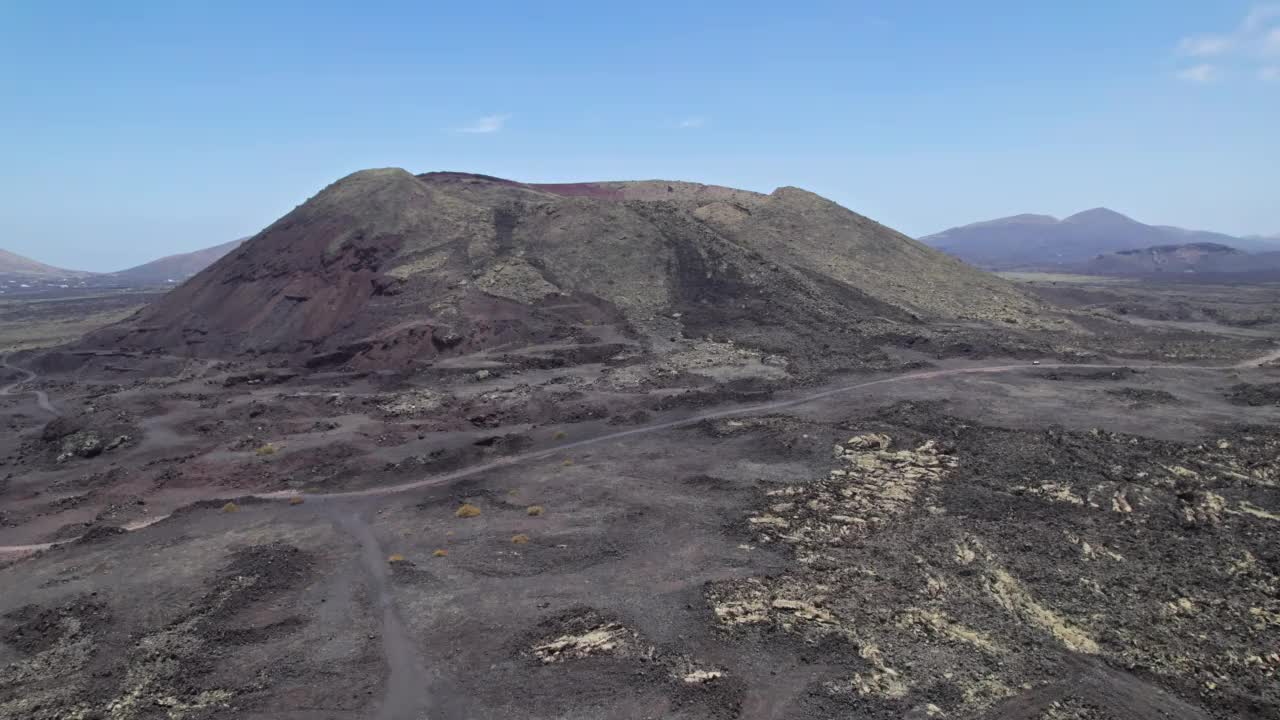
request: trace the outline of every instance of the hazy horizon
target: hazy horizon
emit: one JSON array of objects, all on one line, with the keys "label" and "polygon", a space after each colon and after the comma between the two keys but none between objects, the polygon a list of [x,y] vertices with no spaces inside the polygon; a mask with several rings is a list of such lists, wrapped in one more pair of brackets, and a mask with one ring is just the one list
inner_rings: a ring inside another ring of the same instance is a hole
[{"label": "hazy horizon", "polygon": [[1280,210],[1272,191],[1280,179],[1280,148],[1273,125],[1280,112],[1280,5],[1140,1],[1120,7],[1034,6],[1005,1],[960,6],[879,2],[788,5],[650,3],[638,8],[576,4],[535,11],[520,4],[438,7],[386,3],[341,9],[283,3],[268,8],[77,4],[0,7],[0,56],[11,69],[0,81],[15,106],[1,119],[7,161],[0,179],[0,247],[42,262],[77,270],[112,271],[253,234],[340,176],[365,167],[400,166],[415,172],[459,170],[534,182],[661,178],[727,185],[766,192],[784,184],[804,187],[915,237],[982,220],[1025,213],[1067,215],[1102,205],[1144,222],[1244,236],[1280,233]]}]

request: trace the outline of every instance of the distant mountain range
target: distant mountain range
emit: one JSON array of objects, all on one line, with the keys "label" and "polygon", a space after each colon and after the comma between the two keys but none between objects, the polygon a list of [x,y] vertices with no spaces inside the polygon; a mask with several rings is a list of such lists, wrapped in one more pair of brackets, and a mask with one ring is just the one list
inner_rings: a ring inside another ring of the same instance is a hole
[{"label": "distant mountain range", "polygon": [[[1280,237],[1237,237],[1219,233],[1145,224],[1109,209],[1096,208],[1060,220],[1047,215],[1020,215],[966,225],[921,238],[923,242],[977,266],[991,270],[1083,270],[1101,256],[1138,250],[1155,250],[1153,257],[1173,260],[1177,257],[1227,258],[1225,254],[1215,250],[1205,251],[1206,246],[1220,246],[1243,253],[1280,251]],[[1132,256],[1108,261],[1102,265],[1118,267],[1139,263]],[[1172,253],[1170,247],[1190,247],[1181,253]],[[1180,267],[1175,260],[1169,267]]]},{"label": "distant mountain range", "polygon": [[180,283],[201,271],[240,245],[246,238],[242,238],[205,249],[163,257],[144,264],[113,273],[96,273],[58,268],[0,249],[0,280],[11,282],[73,282],[77,284],[96,285],[150,286]]},{"label": "distant mountain range", "polygon": [[181,282],[193,276],[242,244],[248,238],[243,238],[188,253],[171,255],[122,271],[108,274],[109,276],[120,280],[127,284],[160,284]]},{"label": "distant mountain range", "polygon": [[88,277],[91,273],[66,270],[41,263],[5,250],[0,249],[0,276],[11,276],[15,279],[21,278],[38,279],[70,279]]}]

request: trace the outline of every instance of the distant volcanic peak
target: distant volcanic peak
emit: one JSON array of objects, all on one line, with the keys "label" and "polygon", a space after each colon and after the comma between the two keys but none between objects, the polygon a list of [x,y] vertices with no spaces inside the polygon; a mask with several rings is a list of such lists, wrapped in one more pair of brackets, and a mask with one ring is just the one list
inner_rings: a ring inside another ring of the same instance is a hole
[{"label": "distant volcanic peak", "polygon": [[932,241],[944,240],[953,235],[980,230],[1030,226],[1047,226],[1059,224],[1059,220],[1053,216],[1028,213],[982,221],[960,226],[955,226],[931,235],[925,236],[920,239]]},{"label": "distant volcanic peak", "polygon": [[1070,216],[1064,219],[1063,223],[1092,224],[1138,224],[1134,220],[1122,214],[1107,208],[1100,207],[1084,211]]},{"label": "distant volcanic peak", "polygon": [[1025,213],[984,222],[976,223],[972,226],[996,225],[1005,224],[1031,224],[1048,225],[1060,222],[1056,217],[1044,214]]},{"label": "distant volcanic peak", "polygon": [[0,249],[0,274],[20,276],[28,276],[34,278],[72,278],[87,277],[94,273],[70,270],[51,266],[5,250]]},{"label": "distant volcanic peak", "polygon": [[181,253],[165,256],[141,265],[112,273],[111,276],[125,282],[142,284],[175,282],[194,275],[242,245],[248,237],[187,253]]}]

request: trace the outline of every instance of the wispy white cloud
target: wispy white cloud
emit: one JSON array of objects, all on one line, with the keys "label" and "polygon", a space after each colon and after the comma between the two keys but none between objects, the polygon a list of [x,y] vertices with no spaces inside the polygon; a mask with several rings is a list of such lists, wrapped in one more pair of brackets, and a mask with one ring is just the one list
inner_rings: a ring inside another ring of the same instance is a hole
[{"label": "wispy white cloud", "polygon": [[1258,72],[1258,78],[1265,82],[1280,82],[1280,66],[1269,66],[1261,68]]},{"label": "wispy white cloud", "polygon": [[677,123],[677,127],[684,129],[695,129],[704,127],[707,123],[707,118],[700,116],[692,116],[683,119]]},{"label": "wispy white cloud", "polygon": [[[1202,33],[1186,37],[1179,41],[1176,52],[1183,57],[1198,59],[1202,63],[1186,67],[1175,74],[1183,80],[1202,83],[1219,78],[1225,69],[1251,73],[1256,71],[1258,77],[1265,79],[1271,66],[1267,59],[1280,56],[1280,2],[1254,6],[1236,28],[1229,32]],[[1211,66],[1202,61],[1212,58],[1216,64]]]},{"label": "wispy white cloud", "polygon": [[1179,46],[1179,52],[1184,55],[1195,57],[1210,57],[1224,54],[1232,49],[1234,42],[1231,37],[1220,35],[1201,35],[1181,39]]},{"label": "wispy white cloud", "polygon": [[507,121],[511,116],[508,114],[495,114],[481,117],[468,125],[458,128],[457,131],[462,133],[479,134],[487,134],[499,132],[504,128]]},{"label": "wispy white cloud", "polygon": [[1218,77],[1218,72],[1214,65],[1207,64],[1200,64],[1183,69],[1175,75],[1180,79],[1191,83],[1204,84],[1212,82]]}]

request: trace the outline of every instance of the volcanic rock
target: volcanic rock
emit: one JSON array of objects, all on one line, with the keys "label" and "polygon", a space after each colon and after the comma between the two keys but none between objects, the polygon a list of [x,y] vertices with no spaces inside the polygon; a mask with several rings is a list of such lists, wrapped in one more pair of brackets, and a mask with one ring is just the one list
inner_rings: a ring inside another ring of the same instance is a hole
[{"label": "volcanic rock", "polygon": [[535,185],[460,173],[411,174],[401,169],[364,170],[342,178],[137,315],[88,337],[88,346],[203,357],[272,356],[305,366],[393,367],[510,344],[589,340],[587,329],[611,325],[647,346],[681,337],[736,342],[771,354],[838,353],[854,357],[874,345],[873,338],[935,320],[1035,326],[1043,306],[1004,280],[983,273],[819,196],[792,187],[765,194],[700,184],[654,181]]}]

